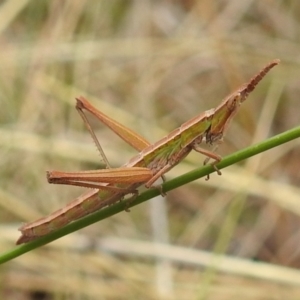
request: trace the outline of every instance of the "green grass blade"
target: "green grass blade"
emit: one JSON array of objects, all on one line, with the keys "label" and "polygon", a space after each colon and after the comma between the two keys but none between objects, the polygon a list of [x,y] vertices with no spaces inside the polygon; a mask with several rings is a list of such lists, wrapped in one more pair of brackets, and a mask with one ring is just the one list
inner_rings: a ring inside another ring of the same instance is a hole
[{"label": "green grass blade", "polygon": [[[127,207],[126,202],[119,202],[119,203],[101,210],[76,221],[75,221],[56,231],[29,243],[18,246],[14,249],[0,255],[0,264],[8,261],[34,249],[51,242],[66,235],[78,230],[123,211]],[[218,169],[222,169],[233,164],[290,141],[300,137],[300,126],[275,136],[257,144],[236,152],[222,159],[222,161],[217,164]],[[202,167],[178,177],[163,184],[163,191],[167,192],[195,180],[214,172],[214,168],[210,165]],[[150,189],[139,195],[135,200],[130,203],[129,207],[132,207],[148,200],[160,194],[157,189]]]}]

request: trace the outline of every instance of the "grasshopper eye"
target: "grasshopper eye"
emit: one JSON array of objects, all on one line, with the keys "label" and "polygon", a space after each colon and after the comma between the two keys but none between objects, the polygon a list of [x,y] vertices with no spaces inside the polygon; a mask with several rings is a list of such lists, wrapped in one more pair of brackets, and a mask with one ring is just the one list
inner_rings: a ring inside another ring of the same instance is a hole
[{"label": "grasshopper eye", "polygon": [[237,94],[235,98],[236,101],[239,101],[242,97],[242,93],[240,92],[238,93]]},{"label": "grasshopper eye", "polygon": [[233,97],[229,100],[227,104],[227,108],[231,111],[232,111],[236,110],[237,106],[239,106],[241,102],[242,96],[243,95],[239,92],[235,94],[234,97]]}]

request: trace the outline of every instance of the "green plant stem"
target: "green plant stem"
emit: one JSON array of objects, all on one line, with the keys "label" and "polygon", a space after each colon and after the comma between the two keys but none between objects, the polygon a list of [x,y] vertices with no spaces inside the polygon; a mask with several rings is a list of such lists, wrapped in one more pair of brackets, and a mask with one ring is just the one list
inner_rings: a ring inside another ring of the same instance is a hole
[{"label": "green plant stem", "polygon": [[[78,230],[123,211],[129,205],[124,201],[118,203],[75,221],[56,231],[29,243],[18,246],[14,249],[0,255],[0,264],[8,261],[34,249],[51,242],[66,235]],[[300,137],[300,126],[299,126],[254,145],[234,153],[224,158],[221,162],[217,164],[217,168],[221,169],[250,157],[258,154],[297,138]],[[211,165],[202,167],[178,177],[167,182],[162,185],[163,191],[167,192],[195,180],[205,176],[215,171]],[[148,200],[160,194],[159,189],[149,189],[138,196],[135,200],[130,203],[129,207],[132,207]]]}]

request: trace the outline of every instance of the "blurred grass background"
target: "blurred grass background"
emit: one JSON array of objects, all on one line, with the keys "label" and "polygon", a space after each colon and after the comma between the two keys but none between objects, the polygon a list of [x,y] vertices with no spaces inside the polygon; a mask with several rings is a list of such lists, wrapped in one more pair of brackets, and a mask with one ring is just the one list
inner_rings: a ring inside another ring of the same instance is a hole
[{"label": "blurred grass background", "polygon": [[[299,1],[219,0],[106,1],[84,0],[48,1],[8,0],[0,3],[0,221],[0,252],[11,250],[19,234],[17,230],[21,223],[34,220],[63,206],[82,192],[82,188],[48,185],[44,172],[50,169],[73,171],[100,168],[101,160],[74,107],[76,96],[83,95],[101,110],[154,142],[193,116],[217,105],[225,96],[251,77],[273,58],[280,58],[282,62],[261,83],[243,106],[230,127],[219,153],[225,155],[298,125],[300,117],[300,54],[300,5]],[[300,299],[300,236],[299,141],[294,141],[224,170],[222,177],[213,174],[210,181],[200,180],[169,193],[165,199],[158,198],[120,214],[16,259],[0,267],[0,293],[3,299],[259,299]],[[136,153],[95,120],[94,127],[112,165],[120,166]],[[194,153],[166,175],[168,179],[175,177],[201,165],[204,158]],[[213,253],[225,254],[222,260],[214,259]]]}]

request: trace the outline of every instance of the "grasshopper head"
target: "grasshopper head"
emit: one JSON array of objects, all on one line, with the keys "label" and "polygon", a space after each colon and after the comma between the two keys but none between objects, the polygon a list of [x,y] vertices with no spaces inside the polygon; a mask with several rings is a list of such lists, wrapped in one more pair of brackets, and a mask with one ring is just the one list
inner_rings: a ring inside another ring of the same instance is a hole
[{"label": "grasshopper head", "polygon": [[212,144],[217,141],[221,140],[231,120],[236,113],[240,105],[244,100],[245,95],[242,91],[237,91],[225,98],[220,105],[216,108],[213,116],[211,120],[211,124],[210,128],[206,131],[206,139],[207,143],[211,143]]},{"label": "grasshopper head", "polygon": [[250,92],[254,90],[257,85],[272,68],[277,65],[281,61],[279,59],[275,59],[268,64],[260,71],[246,83],[241,86],[234,92],[224,99],[221,103],[215,110],[211,118],[211,123],[210,127],[206,130],[206,139],[207,143],[213,143],[222,139],[223,135],[229,124],[231,120],[237,112],[240,104],[246,100]]}]

